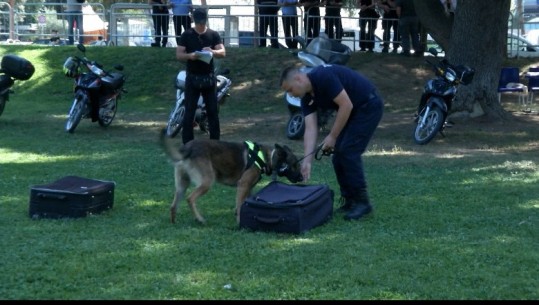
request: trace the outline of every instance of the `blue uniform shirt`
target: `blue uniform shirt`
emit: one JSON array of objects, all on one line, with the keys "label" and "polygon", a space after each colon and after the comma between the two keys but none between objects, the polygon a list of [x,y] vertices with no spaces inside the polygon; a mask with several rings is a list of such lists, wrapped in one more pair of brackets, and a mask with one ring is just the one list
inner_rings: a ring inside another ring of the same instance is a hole
[{"label": "blue uniform shirt", "polygon": [[[293,15],[293,16],[297,15],[297,7],[295,6],[283,6],[282,5],[281,10],[282,15]],[[279,0],[278,3],[281,4],[287,4],[285,3],[296,4],[297,2],[297,0]]]},{"label": "blue uniform shirt", "polygon": [[174,4],[173,8],[172,6],[173,15],[180,16],[184,15],[189,15],[189,12],[192,6],[192,1],[190,0],[169,0],[171,1],[169,2]]},{"label": "blue uniform shirt", "polygon": [[352,111],[353,113],[362,106],[367,103],[374,93],[376,88],[373,83],[361,74],[354,70],[348,67],[340,65],[332,65],[326,64],[312,69],[307,75],[312,85],[314,97],[313,98],[314,102],[312,104],[309,95],[302,99],[301,105],[304,116],[314,112],[318,109],[330,109],[337,110],[338,106],[334,101],[338,94],[344,89],[347,93],[354,107]]}]

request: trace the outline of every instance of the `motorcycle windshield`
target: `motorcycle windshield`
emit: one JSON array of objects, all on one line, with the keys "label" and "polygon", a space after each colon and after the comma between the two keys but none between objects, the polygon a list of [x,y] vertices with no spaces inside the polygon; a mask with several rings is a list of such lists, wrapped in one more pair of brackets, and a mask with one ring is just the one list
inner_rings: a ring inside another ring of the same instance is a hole
[{"label": "motorcycle windshield", "polygon": [[77,83],[78,86],[85,88],[96,88],[100,87],[100,79],[96,76],[93,74],[89,73],[85,73],[80,76],[80,77]]},{"label": "motorcycle windshield", "polygon": [[445,81],[441,79],[435,79],[428,81],[425,87],[425,91],[428,92],[439,95],[446,95],[449,93],[451,93],[454,88],[454,86],[452,86]]}]

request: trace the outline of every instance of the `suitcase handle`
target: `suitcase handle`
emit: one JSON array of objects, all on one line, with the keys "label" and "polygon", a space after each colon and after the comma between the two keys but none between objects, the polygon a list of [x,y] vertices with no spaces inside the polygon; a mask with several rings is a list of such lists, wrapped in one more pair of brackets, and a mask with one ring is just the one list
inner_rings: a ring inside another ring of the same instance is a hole
[{"label": "suitcase handle", "polygon": [[282,221],[282,218],[276,217],[271,217],[273,218],[266,217],[254,216],[254,219],[260,222],[268,224],[274,224],[278,223]]},{"label": "suitcase handle", "polygon": [[45,199],[53,199],[64,200],[66,199],[66,195],[62,195],[58,194],[58,195],[53,194],[39,193],[38,192],[37,197]]}]

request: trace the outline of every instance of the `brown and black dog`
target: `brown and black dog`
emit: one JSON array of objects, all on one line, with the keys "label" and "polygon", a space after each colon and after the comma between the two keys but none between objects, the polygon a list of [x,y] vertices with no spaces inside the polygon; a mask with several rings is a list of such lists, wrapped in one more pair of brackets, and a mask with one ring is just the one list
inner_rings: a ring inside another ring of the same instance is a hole
[{"label": "brown and black dog", "polygon": [[274,180],[277,175],[286,177],[290,182],[294,183],[302,181],[300,166],[297,158],[286,145],[275,144],[273,148],[263,145],[248,141],[242,143],[203,139],[196,139],[178,147],[177,142],[172,139],[163,131],[160,138],[160,142],[168,156],[174,164],[175,172],[175,192],[173,201],[170,207],[171,223],[175,222],[178,205],[185,195],[187,189],[192,183],[196,187],[187,198],[187,202],[195,218],[200,222],[205,224],[205,220],[198,211],[196,204],[197,199],[209,191],[215,181],[227,185],[237,187],[236,200],[236,219],[239,224],[241,205],[250,194],[253,188],[261,178],[262,174],[271,175]]}]

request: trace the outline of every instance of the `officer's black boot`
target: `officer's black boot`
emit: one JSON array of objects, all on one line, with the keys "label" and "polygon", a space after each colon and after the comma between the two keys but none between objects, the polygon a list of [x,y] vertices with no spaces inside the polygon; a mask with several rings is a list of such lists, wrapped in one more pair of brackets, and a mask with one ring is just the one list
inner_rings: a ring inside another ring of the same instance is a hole
[{"label": "officer's black boot", "polygon": [[344,217],[345,220],[356,220],[368,214],[372,211],[372,207],[369,201],[366,189],[362,189],[354,200],[350,209]]},{"label": "officer's black boot", "polygon": [[340,200],[340,206],[337,210],[337,212],[348,212],[351,210],[353,202],[354,201],[349,198],[341,197]]}]

